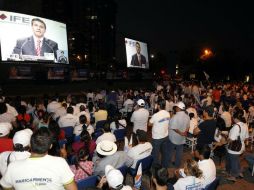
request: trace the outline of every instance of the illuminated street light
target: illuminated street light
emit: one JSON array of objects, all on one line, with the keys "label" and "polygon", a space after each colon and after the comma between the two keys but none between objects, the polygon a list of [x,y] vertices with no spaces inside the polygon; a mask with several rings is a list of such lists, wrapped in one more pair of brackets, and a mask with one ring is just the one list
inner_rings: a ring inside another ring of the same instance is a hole
[{"label": "illuminated street light", "polygon": [[152,54],[149,56],[153,59],[155,57],[154,54]]},{"label": "illuminated street light", "polygon": [[213,56],[213,52],[209,49],[204,49],[203,53],[200,57],[201,60],[206,60],[212,57]]}]

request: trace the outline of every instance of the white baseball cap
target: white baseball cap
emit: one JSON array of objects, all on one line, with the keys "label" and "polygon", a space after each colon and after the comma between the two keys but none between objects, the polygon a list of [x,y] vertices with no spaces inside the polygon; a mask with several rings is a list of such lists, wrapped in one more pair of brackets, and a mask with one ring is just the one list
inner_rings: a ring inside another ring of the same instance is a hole
[{"label": "white baseball cap", "polygon": [[22,144],[24,148],[25,147],[29,145],[30,145],[30,140],[33,133],[31,129],[26,129],[16,132],[13,138],[13,142],[14,146],[16,144]]},{"label": "white baseball cap", "polygon": [[184,103],[180,101],[181,102],[177,102],[174,106],[175,106],[183,110],[185,110],[185,104]]},{"label": "white baseball cap", "polygon": [[138,105],[141,106],[145,106],[145,101],[143,99],[139,99],[137,102]]},{"label": "white baseball cap", "polygon": [[10,123],[6,122],[2,122],[1,124],[0,122],[0,137],[3,137],[9,134],[11,129],[12,129],[12,125]]},{"label": "white baseball cap", "polygon": [[110,165],[106,165],[105,169],[105,173],[107,181],[109,186],[115,189],[121,187],[119,186],[123,186],[123,179],[124,179],[122,174],[120,170],[115,169],[114,167]]}]

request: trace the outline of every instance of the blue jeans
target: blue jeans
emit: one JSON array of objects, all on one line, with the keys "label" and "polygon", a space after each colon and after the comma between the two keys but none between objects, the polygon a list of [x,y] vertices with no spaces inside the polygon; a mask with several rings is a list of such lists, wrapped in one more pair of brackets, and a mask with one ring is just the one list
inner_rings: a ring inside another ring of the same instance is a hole
[{"label": "blue jeans", "polygon": [[227,153],[226,160],[226,170],[230,175],[234,177],[238,177],[241,172],[240,161],[240,155],[238,154],[233,154]]},{"label": "blue jeans", "polygon": [[164,160],[165,158],[165,156],[162,151],[163,149],[164,143],[166,143],[166,142],[168,138],[169,137],[166,137],[162,139],[152,139],[151,143],[153,147],[152,152],[153,159],[153,163],[154,165],[157,164],[161,164],[159,157],[160,152],[161,154],[161,160]]},{"label": "blue jeans", "polygon": [[166,143],[164,143],[163,154],[164,156],[165,154],[165,159],[162,160],[162,166],[167,168],[171,166],[171,162],[174,151],[174,150],[176,151],[175,156],[175,163],[174,167],[177,168],[179,168],[181,164],[181,161],[183,153],[183,144],[179,145],[174,144],[169,140],[168,139]]},{"label": "blue jeans", "polygon": [[249,154],[245,156],[245,158],[247,161],[250,169],[252,170],[254,163],[254,154]]}]

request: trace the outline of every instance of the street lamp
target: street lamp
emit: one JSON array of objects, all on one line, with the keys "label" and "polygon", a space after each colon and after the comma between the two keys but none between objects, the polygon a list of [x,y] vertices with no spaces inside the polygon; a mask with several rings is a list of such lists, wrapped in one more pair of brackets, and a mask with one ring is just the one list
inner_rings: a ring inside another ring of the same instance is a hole
[{"label": "street lamp", "polygon": [[207,59],[212,57],[213,56],[213,52],[209,49],[204,49],[204,50],[201,56],[200,57],[201,60],[207,60]]}]

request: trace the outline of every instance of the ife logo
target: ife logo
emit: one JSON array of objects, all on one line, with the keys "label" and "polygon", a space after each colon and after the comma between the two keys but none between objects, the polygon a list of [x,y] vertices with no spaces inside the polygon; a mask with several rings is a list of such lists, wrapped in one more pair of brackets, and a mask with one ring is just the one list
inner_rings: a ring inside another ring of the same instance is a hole
[{"label": "ife logo", "polygon": [[1,14],[0,17],[0,19],[4,20],[8,17],[4,14]]},{"label": "ife logo", "polygon": [[25,16],[27,15],[22,15],[20,14],[18,15],[14,13],[8,12],[6,13],[0,13],[0,21],[9,22],[19,24],[26,24],[26,25],[30,23],[30,18],[28,17]]}]

